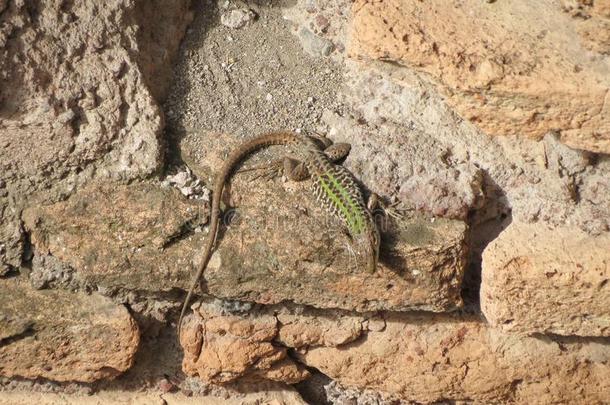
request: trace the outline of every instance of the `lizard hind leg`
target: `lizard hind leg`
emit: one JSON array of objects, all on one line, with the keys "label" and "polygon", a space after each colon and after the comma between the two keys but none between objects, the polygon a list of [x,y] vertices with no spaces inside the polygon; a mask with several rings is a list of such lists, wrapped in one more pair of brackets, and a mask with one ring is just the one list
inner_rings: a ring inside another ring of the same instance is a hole
[{"label": "lizard hind leg", "polygon": [[345,246],[345,252],[346,252],[348,259],[349,257],[348,262],[350,266],[357,266],[358,264],[357,253],[353,245],[354,241],[352,236],[347,230],[343,230],[342,234],[346,237]]},{"label": "lizard hind leg", "polygon": [[389,204],[385,203],[376,193],[371,193],[368,199],[367,203],[367,207],[370,212],[374,214],[379,211],[383,211],[384,216],[390,217],[396,220],[400,220],[404,219],[404,214],[400,209],[396,208],[399,203],[399,201]]},{"label": "lizard hind leg", "polygon": [[236,173],[256,172],[254,176],[248,182],[256,181],[260,179],[270,180],[276,178],[280,176],[282,172],[282,160],[277,160],[272,162],[258,166],[240,169]]},{"label": "lizard hind leg", "polygon": [[284,170],[284,174],[291,180],[296,181],[301,181],[306,179],[310,177],[310,174],[305,163],[295,159],[289,157],[285,157],[283,161]]}]

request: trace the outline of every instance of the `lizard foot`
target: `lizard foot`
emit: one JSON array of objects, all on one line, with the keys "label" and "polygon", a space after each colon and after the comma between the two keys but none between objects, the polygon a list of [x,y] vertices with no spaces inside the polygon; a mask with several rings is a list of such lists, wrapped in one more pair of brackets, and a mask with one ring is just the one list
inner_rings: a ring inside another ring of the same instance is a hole
[{"label": "lizard foot", "polygon": [[371,212],[375,212],[379,210],[383,211],[383,216],[391,218],[398,221],[405,219],[405,210],[398,207],[402,203],[399,201],[395,201],[389,204],[383,201],[377,194],[374,193],[370,195],[367,203],[367,207]]}]

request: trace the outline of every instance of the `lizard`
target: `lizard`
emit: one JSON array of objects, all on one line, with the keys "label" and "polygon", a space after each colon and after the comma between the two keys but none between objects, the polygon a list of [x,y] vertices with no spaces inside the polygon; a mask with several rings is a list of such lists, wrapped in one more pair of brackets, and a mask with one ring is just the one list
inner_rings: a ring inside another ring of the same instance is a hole
[{"label": "lizard", "polygon": [[328,211],[343,223],[351,239],[351,245],[356,254],[365,258],[367,271],[374,273],[378,262],[380,242],[380,234],[371,212],[378,202],[376,194],[372,194],[366,203],[362,191],[353,175],[341,165],[335,164],[349,154],[351,146],[346,143],[333,144],[327,138],[307,136],[285,131],[262,134],[246,141],[230,153],[216,177],[212,192],[212,198],[209,231],[202,259],[193,277],[179,317],[178,326],[178,335],[190,300],[211,258],[217,237],[221,212],[220,206],[223,190],[238,165],[253,152],[274,145],[283,145],[292,147],[300,161],[288,156],[281,161],[275,162],[282,164],[284,173],[289,180],[300,181],[311,177],[313,192],[317,201]]}]

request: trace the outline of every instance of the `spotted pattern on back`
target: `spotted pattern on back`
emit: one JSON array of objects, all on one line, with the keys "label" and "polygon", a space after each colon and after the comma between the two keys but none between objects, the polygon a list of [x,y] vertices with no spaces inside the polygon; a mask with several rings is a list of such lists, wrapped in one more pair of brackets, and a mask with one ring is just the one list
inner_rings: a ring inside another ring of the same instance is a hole
[{"label": "spotted pattern on back", "polygon": [[351,173],[341,165],[334,164],[315,141],[306,137],[303,142],[305,146],[304,151],[306,155],[303,160],[307,165],[308,171],[311,175],[313,192],[320,205],[343,222],[352,236],[370,232],[372,230],[376,233],[376,227],[372,216],[368,210],[360,187]]},{"label": "spotted pattern on back", "polygon": [[331,214],[341,219],[347,227],[352,235],[357,235],[366,231],[368,225],[370,220],[368,211],[364,203],[364,199],[360,189],[351,174],[346,169],[341,166],[334,166],[332,171],[327,171],[317,176],[314,176],[313,185],[313,191],[316,198]]}]

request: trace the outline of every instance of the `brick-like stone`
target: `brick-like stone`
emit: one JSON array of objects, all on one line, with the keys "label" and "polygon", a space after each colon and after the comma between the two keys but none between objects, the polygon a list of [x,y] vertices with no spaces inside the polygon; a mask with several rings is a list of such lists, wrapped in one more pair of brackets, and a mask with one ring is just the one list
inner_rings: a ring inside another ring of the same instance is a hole
[{"label": "brick-like stone", "polygon": [[59,290],[34,290],[26,284],[15,279],[0,280],[0,375],[8,377],[21,377],[31,379],[42,378],[57,381],[70,381],[89,382],[116,377],[131,367],[139,344],[139,327],[125,308],[98,294],[75,293]]},{"label": "brick-like stone", "polygon": [[[211,304],[203,304],[183,327],[184,369],[189,374],[198,373],[205,381],[216,380],[229,376],[231,381],[251,378],[263,364],[265,368],[276,359],[277,352],[288,349],[293,358],[282,358],[294,365],[295,358],[307,366],[315,368],[347,388],[376,391],[384,396],[420,403],[434,403],[440,401],[473,401],[477,403],[517,403],[521,404],[574,403],[604,403],[610,388],[610,344],[604,340],[541,336],[536,338],[504,333],[501,329],[491,327],[477,316],[461,314],[389,313],[355,316],[346,312],[296,307],[252,307],[245,313],[228,313]],[[287,372],[287,381],[294,381]]]},{"label": "brick-like stone", "polygon": [[552,229],[542,224],[513,223],[487,246],[483,254],[483,262],[481,292],[481,308],[489,322],[513,333],[550,333],[562,335],[601,336],[610,336],[610,233],[591,236],[576,228],[565,226]]},{"label": "brick-like stone", "polygon": [[[459,308],[462,304],[460,290],[465,264],[466,247],[465,236],[467,227],[463,221],[438,218],[434,219],[410,212],[401,221],[388,221],[382,233],[382,247],[378,269],[374,274],[367,273],[360,259],[350,249],[350,242],[341,224],[320,208],[310,189],[310,181],[294,182],[277,179],[272,180],[252,179],[256,172],[235,174],[225,196],[225,202],[236,209],[224,216],[224,224],[231,222],[227,230],[222,230],[218,245],[204,274],[207,292],[217,297],[271,304],[289,301],[321,308],[336,308],[360,311],[419,309],[433,311],[445,311]],[[211,138],[205,157],[201,157],[201,150],[185,150],[182,155],[191,168],[203,179],[211,178],[225,160],[225,152],[236,146],[239,140],[229,135],[219,134]],[[256,166],[264,163],[265,159],[286,155],[287,148],[278,147],[255,155],[244,166]]]},{"label": "brick-like stone", "polygon": [[387,393],[416,403],[435,403],[439,401],[473,401],[477,403],[508,403],[531,404],[568,403],[606,403],[610,389],[610,345],[597,340],[576,340],[568,338],[534,338],[508,334],[490,327],[476,317],[433,314],[386,314],[386,327],[379,331],[369,331],[364,339],[339,347],[315,347],[296,351],[298,358],[307,365],[315,368],[347,387],[367,388]]},{"label": "brick-like stone", "polygon": [[148,184],[121,185],[109,182],[91,184],[65,201],[47,206],[36,206],[25,210],[23,216],[26,229],[31,232],[31,240],[39,254],[50,254],[75,270],[75,276],[83,281],[109,288],[125,288],[151,291],[166,290],[176,287],[186,288],[192,273],[192,257],[203,243],[201,233],[196,234],[192,231],[208,214],[205,206],[182,197],[176,189]]},{"label": "brick-like stone", "polygon": [[277,314],[279,332],[276,340],[288,347],[319,346],[337,346],[351,342],[360,337],[368,325],[362,317],[351,315],[338,313],[317,311],[308,311],[295,314],[288,312],[284,312]]},{"label": "brick-like stone", "polygon": [[263,379],[279,381],[291,384],[306,379],[310,373],[288,357],[286,348],[272,343],[278,332],[278,320],[271,314],[258,314],[261,316],[241,316],[224,313],[220,308],[212,304],[201,304],[190,317],[185,318],[180,337],[184,350],[183,369],[187,375],[198,375],[203,381],[219,384],[227,383],[240,379],[258,380]]},{"label": "brick-like stone", "polygon": [[419,1],[391,0],[387,1],[359,0],[353,4],[349,55],[356,58],[369,58],[396,62],[424,73],[436,83],[452,108],[491,135],[520,135],[540,140],[548,131],[559,131],[561,140],[571,147],[606,153],[610,153],[610,104],[608,98],[610,82],[606,61],[610,46],[607,40],[610,30],[603,6],[597,6],[589,12],[590,2],[567,2],[581,8],[571,15],[558,1],[546,0],[534,3],[527,0],[516,0],[508,2],[488,2],[471,0],[449,3],[443,0]]},{"label": "brick-like stone", "polygon": [[66,3],[61,0],[50,0],[40,3],[0,1],[0,93],[2,97],[0,108],[0,274],[19,267],[25,243],[19,216],[21,209],[36,200],[47,202],[60,200],[94,177],[116,177],[130,179],[146,177],[159,170],[163,164],[164,147],[160,141],[164,128],[164,120],[157,103],[166,95],[172,71],[172,59],[179,47],[180,40],[192,18],[188,0],[155,0],[144,2],[105,1],[103,8],[94,0]]}]

